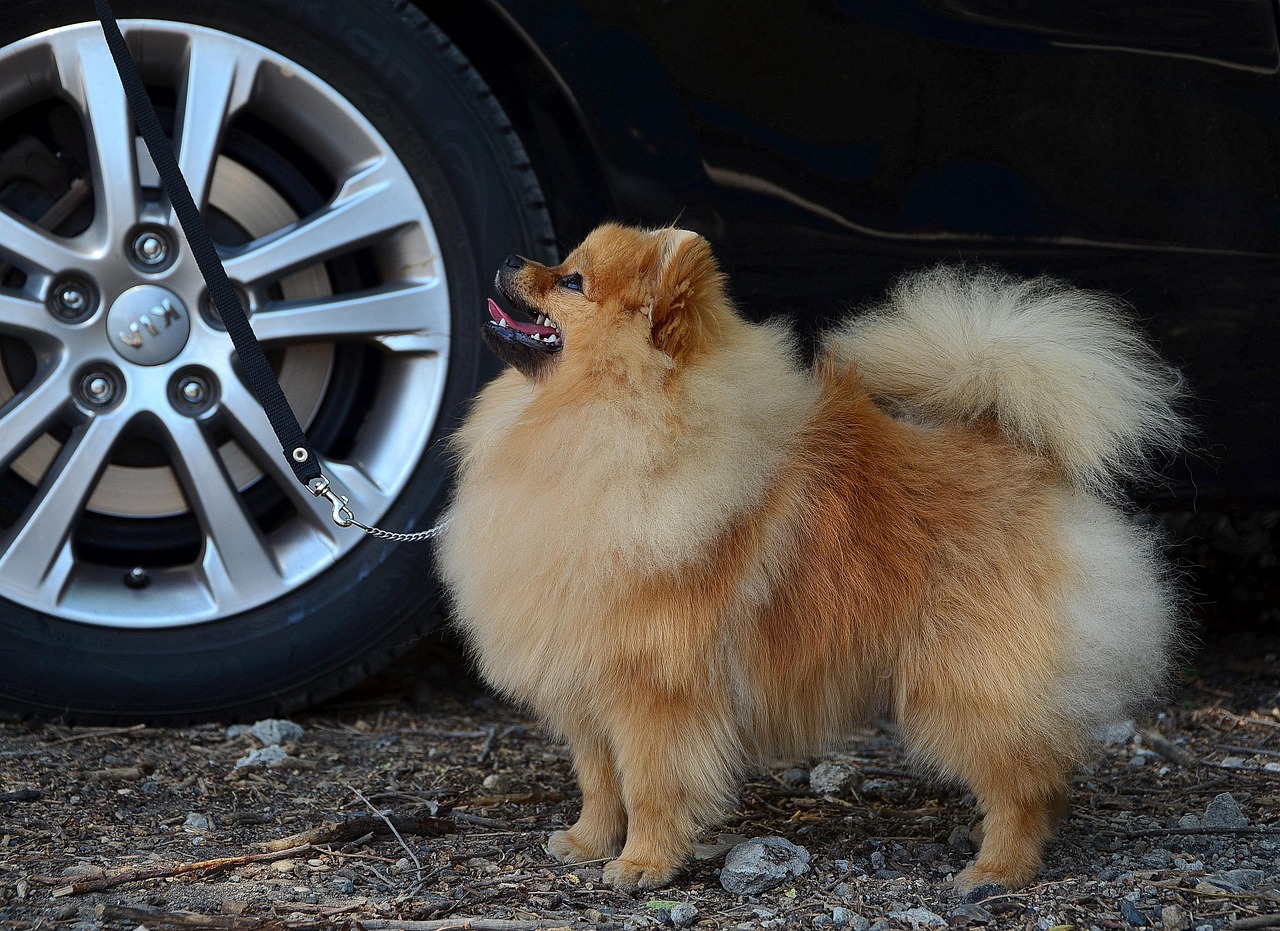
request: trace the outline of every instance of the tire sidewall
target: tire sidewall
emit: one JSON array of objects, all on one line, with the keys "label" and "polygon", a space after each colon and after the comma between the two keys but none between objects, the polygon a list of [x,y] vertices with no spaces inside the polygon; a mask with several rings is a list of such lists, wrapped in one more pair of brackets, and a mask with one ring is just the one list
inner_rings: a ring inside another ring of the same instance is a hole
[{"label": "tire sidewall", "polygon": [[[116,16],[172,19],[222,29],[265,46],[314,72],[362,112],[385,138],[414,179],[431,218],[444,261],[450,294],[452,338],[445,391],[430,443],[407,486],[380,523],[407,532],[427,526],[443,507],[449,468],[443,441],[464,411],[480,379],[479,310],[483,283],[505,254],[519,248],[537,249],[547,234],[527,184],[512,171],[513,140],[504,138],[500,115],[464,62],[421,17],[402,19],[383,2],[316,3],[269,0],[168,3],[121,0],[114,5]],[[177,628],[134,630],[68,622],[0,599],[0,651],[9,657],[11,673],[0,682],[0,713],[60,715],[82,721],[226,719],[298,707],[353,682],[390,658],[406,641],[436,625],[440,590],[432,569],[429,546],[366,540],[314,579],[273,602],[229,618]],[[8,5],[0,46],[50,27],[84,20],[84,4],[41,0]]]}]

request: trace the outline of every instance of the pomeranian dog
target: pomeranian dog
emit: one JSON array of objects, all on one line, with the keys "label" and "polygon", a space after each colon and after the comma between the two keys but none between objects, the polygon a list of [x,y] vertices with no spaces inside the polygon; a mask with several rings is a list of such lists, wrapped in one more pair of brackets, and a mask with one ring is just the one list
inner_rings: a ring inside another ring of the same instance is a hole
[{"label": "pomeranian dog", "polygon": [[1175,449],[1186,426],[1176,410],[1182,382],[1106,299],[1052,282],[942,268],[902,280],[886,302],[829,333],[809,367],[784,324],[753,324],[736,313],[708,243],[691,231],[602,226],[555,268],[512,256],[499,271],[484,336],[510,368],[482,391],[456,439],[460,475],[438,554],[457,618],[488,682],[538,713],[570,746],[583,797],[578,822],[549,836],[549,852],[566,862],[611,858],[603,878],[619,888],[664,886],[686,861],[698,832],[720,819],[748,765],[821,753],[871,714],[892,715],[910,752],[928,771],[971,787],[983,814],[980,854],[955,880],[962,892],[989,883],[1020,888],[1038,871],[1043,847],[1066,810],[1071,774],[1100,726],[1119,719],[1161,683],[1176,636],[1177,599],[1155,542],[1117,507],[1122,488],[1154,453]]}]

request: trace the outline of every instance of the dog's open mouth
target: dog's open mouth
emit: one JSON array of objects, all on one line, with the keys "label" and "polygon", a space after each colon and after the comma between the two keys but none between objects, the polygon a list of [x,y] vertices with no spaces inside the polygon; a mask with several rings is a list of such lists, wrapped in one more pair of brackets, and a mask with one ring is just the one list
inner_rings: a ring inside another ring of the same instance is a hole
[{"label": "dog's open mouth", "polygon": [[482,331],[483,340],[501,360],[532,379],[538,379],[548,373],[564,345],[563,334],[554,321],[507,294],[504,288],[499,287],[502,298],[526,319],[521,319],[506,310],[491,298],[488,302],[489,320],[485,322]]},{"label": "dog's open mouth", "polygon": [[546,351],[557,351],[563,346],[563,339],[559,328],[547,316],[540,314],[534,315],[533,322],[524,322],[514,317],[497,304],[493,299],[488,299],[488,308],[491,319],[487,326],[498,331],[500,336]]}]

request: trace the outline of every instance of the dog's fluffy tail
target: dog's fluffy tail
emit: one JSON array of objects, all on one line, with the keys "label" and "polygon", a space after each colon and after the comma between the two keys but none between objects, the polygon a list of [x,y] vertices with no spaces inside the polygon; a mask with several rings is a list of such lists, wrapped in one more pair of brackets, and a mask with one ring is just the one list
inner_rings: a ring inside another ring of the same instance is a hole
[{"label": "dog's fluffy tail", "polygon": [[1048,279],[1018,280],[993,271],[940,267],[901,279],[885,303],[855,317],[827,337],[826,346],[838,362],[859,367],[866,390],[914,418],[937,423],[991,419],[1014,441],[1030,446],[1055,462],[1076,485],[1109,498],[1123,482],[1141,477],[1152,455],[1177,449],[1187,432],[1187,423],[1177,409],[1184,390],[1181,376],[1160,358],[1116,303],[1101,294],[1079,290]]}]

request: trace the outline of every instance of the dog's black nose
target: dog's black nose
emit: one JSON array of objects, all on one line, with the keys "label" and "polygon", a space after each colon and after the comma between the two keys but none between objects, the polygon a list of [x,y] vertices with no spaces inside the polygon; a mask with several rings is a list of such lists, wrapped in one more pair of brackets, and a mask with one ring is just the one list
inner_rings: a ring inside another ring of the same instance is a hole
[{"label": "dog's black nose", "polygon": [[521,257],[513,254],[507,257],[504,263],[505,267],[515,269],[519,269],[525,264],[525,260]]}]

